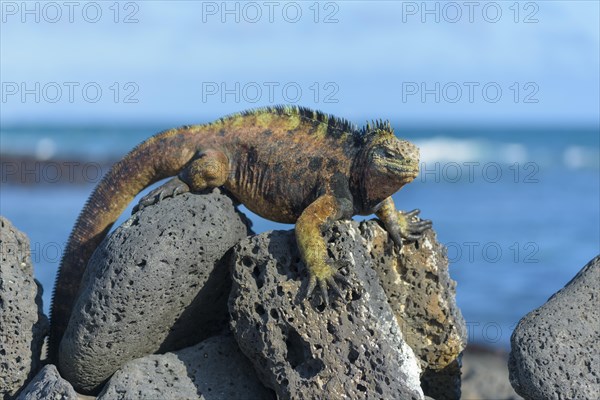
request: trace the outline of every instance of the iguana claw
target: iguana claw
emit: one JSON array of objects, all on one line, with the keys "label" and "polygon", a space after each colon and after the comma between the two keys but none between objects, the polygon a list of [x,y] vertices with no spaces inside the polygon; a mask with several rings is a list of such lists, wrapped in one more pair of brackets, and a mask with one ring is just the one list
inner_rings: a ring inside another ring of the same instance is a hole
[{"label": "iguana claw", "polygon": [[399,218],[404,218],[404,224],[400,224],[400,235],[405,239],[409,241],[415,241],[419,239],[426,230],[431,229],[433,223],[429,220],[423,220],[413,221],[414,217],[417,217],[420,212],[419,208],[411,211],[400,215]]},{"label": "iguana claw", "polygon": [[416,209],[403,214],[405,220],[405,224],[400,231],[400,233],[404,239],[412,241],[419,239],[425,230],[431,229],[432,224],[430,220],[426,219],[415,221],[412,219],[417,216],[422,210]]},{"label": "iguana claw", "polygon": [[154,189],[140,199],[139,203],[132,209],[132,215],[146,207],[157,203],[168,197],[174,197],[179,194],[185,193],[190,191],[189,185],[177,178],[173,178],[164,184]]},{"label": "iguana claw", "polygon": [[333,291],[333,292],[341,298],[344,298],[344,294],[343,294],[341,289],[336,282],[336,279],[345,285],[350,285],[350,284],[346,277],[338,271],[334,271],[332,275],[326,278],[318,278],[314,275],[310,276],[309,282],[306,293],[306,298],[311,297],[318,283],[320,292],[326,306],[330,305],[329,304],[329,300],[328,285]]},{"label": "iguana claw", "polygon": [[383,223],[393,241],[398,247],[402,247],[402,239],[409,241],[416,241],[421,238],[423,233],[432,227],[432,222],[429,220],[421,220],[416,218],[420,214],[420,209],[415,209],[409,212],[404,213],[396,210],[392,199],[388,197],[382,204],[381,208],[377,211],[377,215]]}]

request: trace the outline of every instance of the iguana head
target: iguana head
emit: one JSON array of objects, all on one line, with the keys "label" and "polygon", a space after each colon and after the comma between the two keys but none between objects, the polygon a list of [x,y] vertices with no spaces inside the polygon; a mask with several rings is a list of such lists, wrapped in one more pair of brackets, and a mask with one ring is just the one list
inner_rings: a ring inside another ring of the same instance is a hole
[{"label": "iguana head", "polygon": [[368,124],[361,161],[362,166],[361,181],[362,202],[366,212],[368,212],[379,203],[397,191],[403,186],[415,179],[419,171],[419,149],[410,142],[399,139],[395,136],[389,123],[379,122],[373,130]]}]

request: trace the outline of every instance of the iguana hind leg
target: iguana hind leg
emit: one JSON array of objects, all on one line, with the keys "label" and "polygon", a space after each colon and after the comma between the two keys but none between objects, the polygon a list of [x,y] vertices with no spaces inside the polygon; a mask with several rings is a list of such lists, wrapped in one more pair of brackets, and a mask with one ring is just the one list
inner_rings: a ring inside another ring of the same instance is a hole
[{"label": "iguana hind leg", "polygon": [[403,238],[409,241],[415,241],[419,239],[425,231],[432,227],[432,222],[429,220],[421,220],[414,222],[412,218],[419,214],[420,210],[416,209],[406,213],[401,212],[396,210],[392,197],[388,197],[383,201],[381,206],[376,213],[377,217],[381,220],[392,239],[397,246],[401,247]]},{"label": "iguana hind leg", "polygon": [[133,208],[132,213],[133,214],[148,206],[158,203],[164,198],[169,197],[174,197],[179,194],[185,193],[191,191],[188,185],[177,177],[168,181],[164,184],[152,190],[146,195],[141,198],[137,205]]},{"label": "iguana hind leg", "polygon": [[334,279],[347,283],[346,278],[338,272],[336,268],[327,263],[327,246],[321,232],[325,226],[345,215],[344,207],[346,202],[337,200],[333,195],[323,195],[306,208],[296,222],[295,230],[297,242],[301,256],[309,272],[309,281],[306,293],[306,297],[310,296],[318,284],[325,303],[328,304],[328,298],[327,287],[329,286],[342,298],[341,292]]},{"label": "iguana hind leg", "polygon": [[191,191],[198,192],[209,188],[222,186],[227,180],[229,168],[229,161],[227,157],[223,152],[215,150],[208,150],[198,154],[181,172],[178,177],[172,179],[164,184],[153,190],[143,197],[133,211],[134,213],[149,205],[155,204],[166,197],[173,197],[177,195]]}]

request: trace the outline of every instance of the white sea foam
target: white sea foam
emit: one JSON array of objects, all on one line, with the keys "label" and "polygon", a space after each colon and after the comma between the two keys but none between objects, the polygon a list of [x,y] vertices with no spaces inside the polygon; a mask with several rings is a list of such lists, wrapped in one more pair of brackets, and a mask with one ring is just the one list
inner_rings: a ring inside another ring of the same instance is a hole
[{"label": "white sea foam", "polygon": [[515,143],[510,143],[506,144],[501,144],[498,149],[502,161],[513,164],[514,163],[523,163],[528,161],[528,152],[526,148],[523,144]]},{"label": "white sea foam", "polygon": [[483,150],[482,141],[474,139],[456,139],[444,137],[433,137],[435,138],[416,140],[414,142],[420,149],[421,161],[426,163],[439,162],[466,162],[478,160],[482,156]]},{"label": "white sea foam", "polygon": [[48,160],[55,155],[57,146],[54,140],[47,137],[45,137],[38,140],[36,145],[35,154],[36,158],[43,161]]},{"label": "white sea foam", "polygon": [[421,156],[421,161],[426,163],[441,162],[455,162],[459,163],[468,162],[486,162],[490,161],[510,164],[527,162],[530,155],[525,145],[518,143],[501,143],[480,139],[459,139],[444,137],[433,137],[435,138],[415,140],[415,144],[420,148]]},{"label": "white sea foam", "polygon": [[421,162],[428,164],[439,162],[455,162],[460,164],[467,162],[494,162],[504,164],[524,164],[528,162],[534,162],[541,167],[556,167],[561,164],[568,169],[600,169],[600,150],[592,146],[572,145],[562,148],[552,147],[542,142],[538,144],[532,144],[514,143],[471,138],[460,139],[440,136],[436,137],[412,140],[420,148]]},{"label": "white sea foam", "polygon": [[600,151],[591,148],[579,146],[568,146],[563,153],[563,164],[570,169],[595,168],[600,168]]}]

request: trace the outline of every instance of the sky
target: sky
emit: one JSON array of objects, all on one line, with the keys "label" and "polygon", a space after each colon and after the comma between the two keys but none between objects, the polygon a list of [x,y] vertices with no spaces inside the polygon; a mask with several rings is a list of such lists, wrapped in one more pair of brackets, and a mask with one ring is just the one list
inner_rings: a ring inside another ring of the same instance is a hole
[{"label": "sky", "polygon": [[57,123],[135,123],[152,122],[195,123],[248,108],[286,103],[311,107],[359,121],[377,117],[414,124],[487,124],[598,125],[600,83],[599,1],[505,1],[489,2],[265,1],[251,2],[153,1],[41,2],[1,1],[0,37],[1,125]]}]

